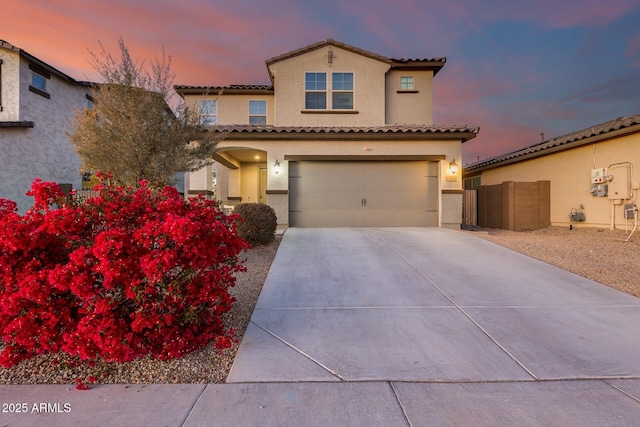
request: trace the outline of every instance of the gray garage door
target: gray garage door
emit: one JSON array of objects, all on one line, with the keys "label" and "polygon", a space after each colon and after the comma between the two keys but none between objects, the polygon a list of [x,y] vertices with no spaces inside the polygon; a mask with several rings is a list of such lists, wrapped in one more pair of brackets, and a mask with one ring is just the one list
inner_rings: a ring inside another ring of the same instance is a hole
[{"label": "gray garage door", "polygon": [[438,200],[437,162],[417,161],[293,161],[289,163],[290,226],[305,227],[366,226],[438,226],[437,208]]}]

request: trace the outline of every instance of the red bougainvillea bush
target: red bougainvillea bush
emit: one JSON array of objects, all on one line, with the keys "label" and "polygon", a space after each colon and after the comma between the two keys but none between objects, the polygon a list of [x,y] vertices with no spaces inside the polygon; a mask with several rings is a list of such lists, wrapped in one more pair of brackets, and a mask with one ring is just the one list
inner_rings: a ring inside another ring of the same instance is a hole
[{"label": "red bougainvillea bush", "polygon": [[173,187],[167,187],[160,191],[153,190],[143,181],[138,189],[101,184],[99,196],[80,204],[65,196],[56,184],[36,180],[28,194],[34,197],[34,208],[19,216],[14,202],[0,198],[0,366],[11,367],[25,359],[41,354],[61,351],[88,361],[125,362],[147,355],[160,359],[175,358],[212,343],[221,350],[232,345],[233,332],[225,329],[220,315],[230,310],[233,300],[227,289],[235,284],[235,274],[244,270],[237,255],[248,245],[237,235],[233,216],[226,216],[213,201],[198,199],[184,201]]}]

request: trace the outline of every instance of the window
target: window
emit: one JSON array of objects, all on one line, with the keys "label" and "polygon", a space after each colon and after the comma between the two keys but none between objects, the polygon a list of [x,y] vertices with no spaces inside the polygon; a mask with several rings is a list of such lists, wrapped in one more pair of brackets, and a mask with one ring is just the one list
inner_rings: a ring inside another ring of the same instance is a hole
[{"label": "window", "polygon": [[[352,72],[336,72],[331,74],[330,94],[331,104],[329,108],[336,110],[352,110],[354,107],[354,76]],[[309,110],[317,109],[322,110],[327,109],[327,98],[328,92],[327,73],[306,72],[305,77],[305,108]]]},{"label": "window", "polygon": [[29,67],[32,72],[32,76],[31,83],[29,87],[29,91],[33,92],[46,98],[50,99],[51,95],[47,91],[47,82],[51,77],[50,73],[41,67],[37,66],[33,64],[29,64]]},{"label": "window", "polygon": [[332,109],[353,109],[353,73],[333,73],[332,78]]},{"label": "window", "polygon": [[200,100],[199,103],[200,125],[217,125],[217,100]]},{"label": "window", "polygon": [[464,189],[468,189],[468,190],[472,189],[476,189],[480,187],[481,185],[481,177],[480,175],[464,179]]},{"label": "window", "polygon": [[400,79],[400,89],[403,90],[413,90],[414,88],[414,81],[413,76],[402,76]]},{"label": "window", "polygon": [[32,73],[32,82],[31,84],[33,87],[42,91],[46,91],[46,78],[42,75],[34,71]]},{"label": "window", "polygon": [[266,125],[266,100],[249,100],[249,125]]},{"label": "window", "polygon": [[326,109],[326,94],[327,88],[326,73],[320,73],[308,72],[305,76],[305,109]]},{"label": "window", "polygon": [[88,109],[92,109],[95,101],[93,97],[91,95],[87,94],[85,94],[85,95],[87,102],[87,107]]}]

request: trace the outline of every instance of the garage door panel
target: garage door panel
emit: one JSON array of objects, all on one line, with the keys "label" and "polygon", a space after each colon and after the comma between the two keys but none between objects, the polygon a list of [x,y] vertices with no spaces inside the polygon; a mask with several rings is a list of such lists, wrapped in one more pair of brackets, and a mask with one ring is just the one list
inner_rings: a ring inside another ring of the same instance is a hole
[{"label": "garage door panel", "polygon": [[291,225],[298,227],[343,227],[345,223],[358,224],[349,226],[364,226],[365,218],[363,218],[362,213],[357,211],[329,210],[324,210],[322,211],[291,212],[290,216]]},{"label": "garage door panel", "polygon": [[290,163],[290,226],[318,226],[437,226],[438,184],[436,162],[401,162],[397,161],[383,162],[337,162],[303,161]]}]

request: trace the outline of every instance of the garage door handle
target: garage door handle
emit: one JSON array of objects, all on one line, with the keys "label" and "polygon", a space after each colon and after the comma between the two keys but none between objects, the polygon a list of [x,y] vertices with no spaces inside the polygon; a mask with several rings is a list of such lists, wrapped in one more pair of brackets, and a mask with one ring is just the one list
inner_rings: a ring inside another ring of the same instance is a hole
[{"label": "garage door handle", "polygon": [[366,198],[363,198],[363,206],[366,207],[367,203],[367,202]]}]

